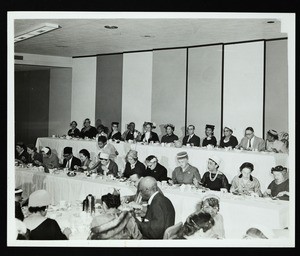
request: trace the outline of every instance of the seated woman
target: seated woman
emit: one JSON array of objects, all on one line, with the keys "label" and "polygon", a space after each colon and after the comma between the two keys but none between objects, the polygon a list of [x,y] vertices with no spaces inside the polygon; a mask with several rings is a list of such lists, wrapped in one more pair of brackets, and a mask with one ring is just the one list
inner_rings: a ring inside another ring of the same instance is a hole
[{"label": "seated woman", "polygon": [[98,174],[105,175],[105,176],[108,175],[112,174],[115,177],[119,176],[118,175],[118,168],[117,164],[113,161],[109,159],[109,154],[101,152],[100,151],[99,156],[100,163],[98,166],[96,170]]},{"label": "seated woman", "polygon": [[164,143],[172,143],[176,140],[178,140],[178,136],[174,134],[175,126],[172,124],[166,124],[164,127],[166,131],[166,134],[162,136],[161,142]]},{"label": "seated woman", "polygon": [[127,130],[122,134],[122,140],[127,142],[128,141],[140,141],[141,139],[141,133],[137,130],[135,128],[135,124],[134,122],[130,122],[127,126]]},{"label": "seated woman", "polygon": [[236,137],[232,135],[233,131],[232,129],[227,126],[227,127],[224,128],[224,135],[220,141],[220,146],[221,148],[230,147],[233,149],[234,148],[238,145],[238,141]]},{"label": "seated woman", "polygon": [[123,175],[124,177],[128,178],[133,174],[138,173],[139,175],[143,177],[146,176],[145,165],[138,160],[138,152],[134,150],[131,150],[127,153],[126,158],[126,162],[125,169]]},{"label": "seated woman", "polygon": [[58,168],[59,166],[59,160],[56,154],[53,153],[49,147],[43,147],[41,150],[43,157],[43,162],[36,161],[37,165],[39,165],[44,166],[44,167],[49,169],[50,168]]},{"label": "seated woman", "polygon": [[74,166],[74,170],[75,169],[79,171],[84,171],[89,170],[89,169],[92,165],[92,160],[90,158],[90,154],[88,150],[84,149],[83,149],[79,151],[79,158],[81,162],[81,165],[79,166]]},{"label": "seated woman", "polygon": [[72,121],[70,124],[71,129],[69,130],[67,134],[69,135],[67,136],[76,137],[80,137],[80,131],[77,127],[77,123],[76,121]]},{"label": "seated woman", "polygon": [[51,201],[51,197],[49,193],[45,190],[37,190],[29,196],[28,209],[31,214],[27,218],[23,219],[26,226],[30,231],[29,238],[31,240],[67,240],[72,231],[66,227],[62,233],[61,230],[57,222],[54,220],[46,217],[47,209]]},{"label": "seated woman", "polygon": [[211,156],[208,160],[208,166],[207,164],[208,171],[204,173],[203,178],[202,176],[201,182],[203,186],[210,189],[211,190],[215,190],[220,191],[221,188],[225,188],[225,189],[229,190],[229,184],[226,176],[218,169],[220,164],[221,160],[218,156]]},{"label": "seated woman", "polygon": [[28,146],[27,144],[27,151],[29,155],[29,159],[28,162],[33,164],[34,166],[38,166],[40,161],[40,164],[43,160],[43,155],[39,153],[38,153],[36,148],[33,144],[29,144]]},{"label": "seated woman", "polygon": [[154,123],[149,122],[145,122],[143,126],[145,131],[146,132],[142,135],[141,140],[143,142],[149,143],[152,142],[159,142],[159,139],[157,133],[156,133],[151,130],[155,128],[156,127],[152,124]]},{"label": "seated woman", "polygon": [[287,147],[286,147],[285,143],[279,140],[278,133],[274,130],[270,130],[267,132],[266,147],[266,151],[278,153],[287,153],[288,151]]},{"label": "seated woman", "polygon": [[122,140],[121,134],[119,130],[118,132],[119,125],[119,122],[112,122],[111,125],[111,131],[108,136],[108,139],[112,139],[113,141],[118,140]]},{"label": "seated woman", "polygon": [[211,238],[211,232],[209,232],[215,224],[215,222],[211,215],[209,213],[199,212],[191,216],[187,219],[182,227],[173,239],[202,239]]},{"label": "seated woman", "polygon": [[274,179],[269,185],[267,189],[264,194],[265,197],[275,197],[281,200],[289,200],[289,183],[288,172],[287,168],[280,165],[275,167],[274,166],[271,170],[272,175],[273,173]]},{"label": "seated woman", "polygon": [[91,232],[87,240],[94,240],[117,239],[141,239],[142,235],[138,228],[134,218],[130,211],[121,211],[117,208],[121,205],[120,198],[120,194],[114,192],[113,195],[109,193],[101,197],[102,202],[102,206],[104,213],[97,216],[92,220],[91,225]]},{"label": "seated woman", "polygon": [[205,132],[206,136],[203,140],[202,145],[204,147],[208,145],[211,145],[215,147],[217,145],[217,141],[214,135],[214,130],[215,126],[213,125],[211,125],[207,124],[205,128]]},{"label": "seated woman", "polygon": [[83,138],[92,138],[96,137],[96,135],[98,132],[96,128],[90,125],[91,122],[89,118],[87,118],[84,120],[83,127],[81,130],[80,137]]},{"label": "seated woman", "polygon": [[29,162],[30,158],[29,154],[28,154],[26,145],[22,142],[18,142],[17,144],[16,142],[16,147],[15,160],[18,162],[23,164],[27,164]]},{"label": "seated woman", "polygon": [[219,212],[220,210],[220,200],[218,196],[211,194],[208,195],[204,197],[203,197],[201,202],[197,205],[198,211],[203,211],[201,212],[209,213],[215,221],[215,225],[212,227],[211,232],[211,237],[219,239],[224,239],[225,237],[225,233],[223,217]]},{"label": "seated woman", "polygon": [[199,185],[200,180],[201,182],[201,177],[199,172],[197,168],[193,166],[188,163],[188,156],[187,152],[179,152],[177,155],[177,160],[179,164],[179,166],[175,168],[173,172],[172,173],[172,180],[167,181],[171,184],[194,184],[197,188]]},{"label": "seated woman", "polygon": [[257,178],[253,177],[251,174],[254,169],[254,167],[252,163],[246,162],[240,166],[240,170],[241,174],[237,176],[234,177],[231,184],[230,191],[232,193],[236,193],[240,194],[251,195],[252,193],[256,193],[257,195],[261,197],[262,193],[260,189],[260,184]]},{"label": "seated woman", "polygon": [[98,136],[103,136],[107,138],[108,137],[106,133],[105,132],[106,127],[105,126],[101,124],[101,126],[100,124],[97,128],[97,131],[96,138],[100,137]]}]

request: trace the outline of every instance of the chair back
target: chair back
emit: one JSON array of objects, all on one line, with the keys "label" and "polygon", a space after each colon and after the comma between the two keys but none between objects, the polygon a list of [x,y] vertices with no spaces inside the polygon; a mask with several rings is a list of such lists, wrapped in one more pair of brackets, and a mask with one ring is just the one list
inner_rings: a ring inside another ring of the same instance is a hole
[{"label": "chair back", "polygon": [[171,239],[176,235],[183,225],[183,224],[184,223],[180,222],[176,224],[167,228],[164,233],[163,239]]}]

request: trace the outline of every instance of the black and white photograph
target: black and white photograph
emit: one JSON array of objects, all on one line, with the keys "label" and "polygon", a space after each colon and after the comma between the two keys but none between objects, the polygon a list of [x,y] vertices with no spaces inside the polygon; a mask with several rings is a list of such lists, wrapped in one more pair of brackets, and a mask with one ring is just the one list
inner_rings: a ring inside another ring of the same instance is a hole
[{"label": "black and white photograph", "polygon": [[7,98],[7,139],[7,246],[116,247],[295,247],[295,14],[291,13],[137,12],[64,12],[16,11],[7,13]]}]

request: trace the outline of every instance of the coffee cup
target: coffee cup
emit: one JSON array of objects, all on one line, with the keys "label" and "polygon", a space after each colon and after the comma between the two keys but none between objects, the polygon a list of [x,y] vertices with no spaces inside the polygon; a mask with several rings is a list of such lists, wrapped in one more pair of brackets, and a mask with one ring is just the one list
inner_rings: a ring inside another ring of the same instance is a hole
[{"label": "coffee cup", "polygon": [[220,189],[221,193],[227,193],[228,192],[226,188],[222,188]]},{"label": "coffee cup", "polygon": [[33,164],[32,163],[28,163],[27,167],[31,168],[32,166],[33,168]]}]

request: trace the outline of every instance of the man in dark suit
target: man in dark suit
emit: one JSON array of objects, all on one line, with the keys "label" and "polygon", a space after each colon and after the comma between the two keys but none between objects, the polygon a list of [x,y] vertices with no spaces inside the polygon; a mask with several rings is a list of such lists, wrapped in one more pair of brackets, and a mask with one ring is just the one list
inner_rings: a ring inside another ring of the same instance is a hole
[{"label": "man in dark suit", "polygon": [[157,182],[153,177],[148,176],[141,179],[139,183],[139,189],[141,193],[143,200],[148,201],[148,205],[147,209],[146,214],[143,218],[143,221],[136,219],[137,224],[142,234],[144,239],[162,239],[165,231],[170,226],[174,225],[175,221],[175,210],[170,200],[158,191]]},{"label": "man in dark suit", "polygon": [[65,147],[63,153],[63,158],[64,156],[63,163],[60,167],[67,168],[70,170],[74,170],[75,169],[74,166],[81,166],[81,162],[80,159],[75,157],[72,152],[72,147]]},{"label": "man in dark suit", "polygon": [[195,146],[199,147],[200,145],[200,137],[198,137],[198,136],[194,134],[195,128],[195,126],[193,125],[189,125],[187,129],[188,133],[188,135],[186,135],[183,139],[183,143],[181,144],[185,145],[190,144],[191,146]]}]

